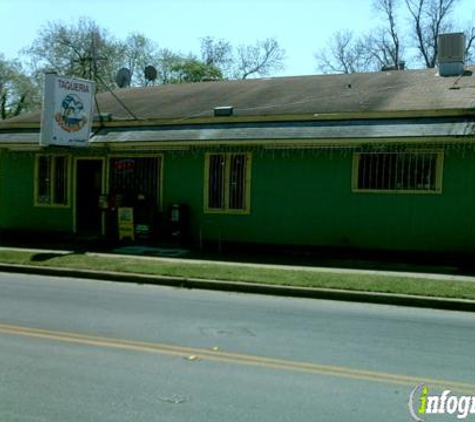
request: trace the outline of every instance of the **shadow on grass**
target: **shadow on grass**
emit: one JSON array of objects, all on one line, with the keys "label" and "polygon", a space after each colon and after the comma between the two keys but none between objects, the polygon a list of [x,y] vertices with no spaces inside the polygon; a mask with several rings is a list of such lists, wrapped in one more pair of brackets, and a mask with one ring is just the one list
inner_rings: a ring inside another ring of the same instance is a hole
[{"label": "shadow on grass", "polygon": [[73,252],[71,253],[65,253],[67,254],[61,253],[38,253],[33,255],[30,260],[33,262],[45,262],[55,258],[58,258],[65,257],[73,255],[84,254],[83,252]]}]

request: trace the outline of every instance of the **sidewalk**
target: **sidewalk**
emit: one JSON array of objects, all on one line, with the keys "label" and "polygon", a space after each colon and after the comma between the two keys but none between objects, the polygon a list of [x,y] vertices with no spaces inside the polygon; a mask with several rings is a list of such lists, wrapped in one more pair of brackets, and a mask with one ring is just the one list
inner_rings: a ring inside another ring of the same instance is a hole
[{"label": "sidewalk", "polygon": [[[198,264],[207,264],[212,263],[218,265],[233,267],[264,268],[270,268],[278,270],[294,270],[316,272],[328,272],[332,273],[372,275],[383,276],[395,276],[402,277],[419,278],[423,279],[427,278],[439,280],[449,280],[475,282],[475,276],[452,274],[442,274],[439,272],[419,272],[402,270],[398,271],[383,270],[352,268],[345,268],[322,266],[310,266],[283,264],[255,263],[240,261],[232,261],[208,260],[192,258],[170,257],[143,255],[122,252],[123,248],[119,248],[114,252],[84,252],[88,256],[93,256],[114,259],[132,258],[165,263]],[[46,249],[11,247],[0,246],[0,251],[5,250],[13,250],[46,254],[58,254],[66,255],[76,253],[72,250],[68,250]],[[445,271],[452,269],[457,269],[454,267],[434,267],[434,269],[441,269]]]},{"label": "sidewalk", "polygon": [[[415,295],[380,293],[329,288],[289,286],[211,279],[203,279],[191,277],[180,277],[106,271],[12,264],[0,264],[0,271],[65,277],[84,278],[111,281],[161,285],[179,288],[216,290],[232,292],[261,294],[318,299],[324,299],[404,306],[475,312],[475,300],[453,299]],[[126,258],[131,258],[159,263],[178,263],[182,266],[197,264],[211,264],[225,267],[248,268],[266,268],[285,271],[291,270],[308,272],[369,275],[384,277],[396,276],[444,281],[452,281],[475,282],[475,277],[463,275],[398,271],[386,271],[329,267],[316,267],[296,265],[264,264],[183,258],[140,256],[113,252],[85,252],[86,256],[106,258],[112,260],[122,260]],[[39,255],[62,255],[75,254],[72,250],[0,247],[0,251],[15,251],[32,252]]]}]

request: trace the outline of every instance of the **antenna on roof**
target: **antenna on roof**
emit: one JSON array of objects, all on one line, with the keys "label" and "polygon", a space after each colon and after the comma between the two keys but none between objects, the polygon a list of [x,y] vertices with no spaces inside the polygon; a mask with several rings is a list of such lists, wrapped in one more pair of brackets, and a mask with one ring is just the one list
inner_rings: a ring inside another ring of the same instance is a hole
[{"label": "antenna on roof", "polygon": [[127,68],[121,68],[117,73],[116,78],[115,80],[119,88],[129,87],[131,83],[131,71]]},{"label": "antenna on roof", "polygon": [[[122,88],[130,86],[132,73],[129,69],[125,68],[121,68],[117,73],[116,78],[116,82],[119,87]],[[95,75],[98,79],[106,88],[109,92],[120,105],[136,120],[138,120],[138,118],[124,103],[113,91],[104,81],[99,75]],[[96,106],[99,112],[99,107],[96,96]],[[101,113],[99,113],[101,123],[102,125],[102,120]]]},{"label": "antenna on roof", "polygon": [[[103,56],[99,56],[97,52],[97,43],[100,36],[96,31],[92,36],[91,47],[91,52],[90,57],[84,58],[88,61],[90,61],[89,78],[101,83],[123,108],[136,120],[138,120],[138,118],[117,96],[103,79],[98,71],[98,60],[107,60],[107,58]],[[130,86],[132,73],[128,68],[121,68],[116,75],[116,83],[121,88],[128,86]],[[101,126],[103,122],[103,119],[97,98],[97,83],[96,88],[95,102]]]},{"label": "antenna on roof", "polygon": [[146,66],[144,70],[144,75],[147,82],[146,83],[147,86],[150,81],[153,85],[157,77],[157,70],[154,66],[148,65],[150,66]]}]

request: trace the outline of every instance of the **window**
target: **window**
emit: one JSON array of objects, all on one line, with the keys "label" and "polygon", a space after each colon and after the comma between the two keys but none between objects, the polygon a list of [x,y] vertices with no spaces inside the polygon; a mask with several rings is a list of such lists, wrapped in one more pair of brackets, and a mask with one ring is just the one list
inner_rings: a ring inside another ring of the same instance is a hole
[{"label": "window", "polygon": [[110,192],[118,197],[123,206],[133,206],[138,202],[153,208],[160,205],[160,183],[161,157],[122,156],[110,158],[110,165],[109,180]]},{"label": "window", "polygon": [[354,159],[353,190],[358,191],[380,191],[409,192],[418,193],[425,192],[440,193],[442,189],[442,176],[443,156],[442,152],[371,152],[367,153],[356,153]]},{"label": "window", "polygon": [[36,205],[53,205],[68,206],[68,183],[69,161],[68,157],[64,156],[53,156],[41,155],[37,156],[36,167],[36,190],[35,201]]},{"label": "window", "polygon": [[250,179],[251,157],[249,153],[212,153],[207,155],[206,159],[205,190],[205,211],[212,212],[249,213],[250,191]]}]

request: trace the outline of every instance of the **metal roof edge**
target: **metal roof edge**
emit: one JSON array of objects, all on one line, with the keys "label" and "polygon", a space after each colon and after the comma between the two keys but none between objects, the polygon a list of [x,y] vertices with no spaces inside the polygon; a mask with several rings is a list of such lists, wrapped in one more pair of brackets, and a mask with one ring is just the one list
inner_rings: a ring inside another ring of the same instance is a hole
[{"label": "metal roof edge", "polygon": [[0,121],[0,130],[24,129],[40,129],[40,123],[38,122],[16,122]]},{"label": "metal roof edge", "polygon": [[133,151],[140,150],[155,151],[175,149],[184,149],[202,147],[230,146],[249,147],[276,148],[320,148],[338,146],[358,146],[374,144],[416,144],[421,145],[428,144],[432,145],[439,144],[475,143],[475,138],[469,139],[459,136],[441,136],[439,137],[407,137],[395,138],[393,137],[373,139],[363,138],[351,138],[315,139],[311,140],[305,139],[293,141],[285,140],[268,139],[243,141],[239,140],[199,141],[201,142],[185,141],[173,141],[156,143],[152,141],[146,142],[137,142],[133,144],[120,142],[115,143],[109,142],[98,142],[94,145],[99,148],[108,148],[111,150],[124,150]]},{"label": "metal roof edge", "polygon": [[459,109],[446,109],[402,110],[370,112],[319,113],[272,115],[255,116],[205,117],[192,117],[157,119],[125,120],[113,120],[110,122],[104,122],[102,126],[95,124],[94,127],[115,128],[125,127],[123,128],[162,126],[181,126],[201,124],[220,123],[251,123],[272,122],[327,121],[362,120],[375,120],[386,119],[436,117],[475,117],[475,109],[457,108]]},{"label": "metal roof edge", "polygon": [[[126,119],[119,119],[108,122],[102,122],[95,121],[93,124],[93,129],[107,128],[123,128],[146,127],[170,125],[183,126],[194,124],[227,123],[273,122],[322,121],[365,120],[371,120],[428,117],[475,117],[475,108],[458,108],[454,109],[437,109],[403,110],[358,112],[326,113],[287,114],[279,115],[244,116],[216,117],[212,116],[206,117],[181,117],[154,119],[142,119],[138,120]],[[0,123],[0,130],[36,129],[40,131],[41,127],[40,122],[12,122],[4,121]]]},{"label": "metal roof edge", "polygon": [[[406,137],[364,138],[343,138],[321,139],[303,139],[292,141],[286,139],[236,140],[231,139],[227,140],[209,141],[167,141],[158,143],[152,141],[128,143],[120,142],[95,142],[88,145],[87,149],[115,151],[161,151],[178,149],[182,150],[185,149],[206,147],[227,146],[274,148],[317,148],[372,145],[376,143],[385,145],[396,144],[406,144],[421,145],[428,144],[432,145],[451,144],[475,144],[475,137],[461,136],[457,136]],[[23,151],[33,151],[46,150],[46,147],[42,147],[38,144],[12,143],[10,144],[0,144],[0,150]]]}]

